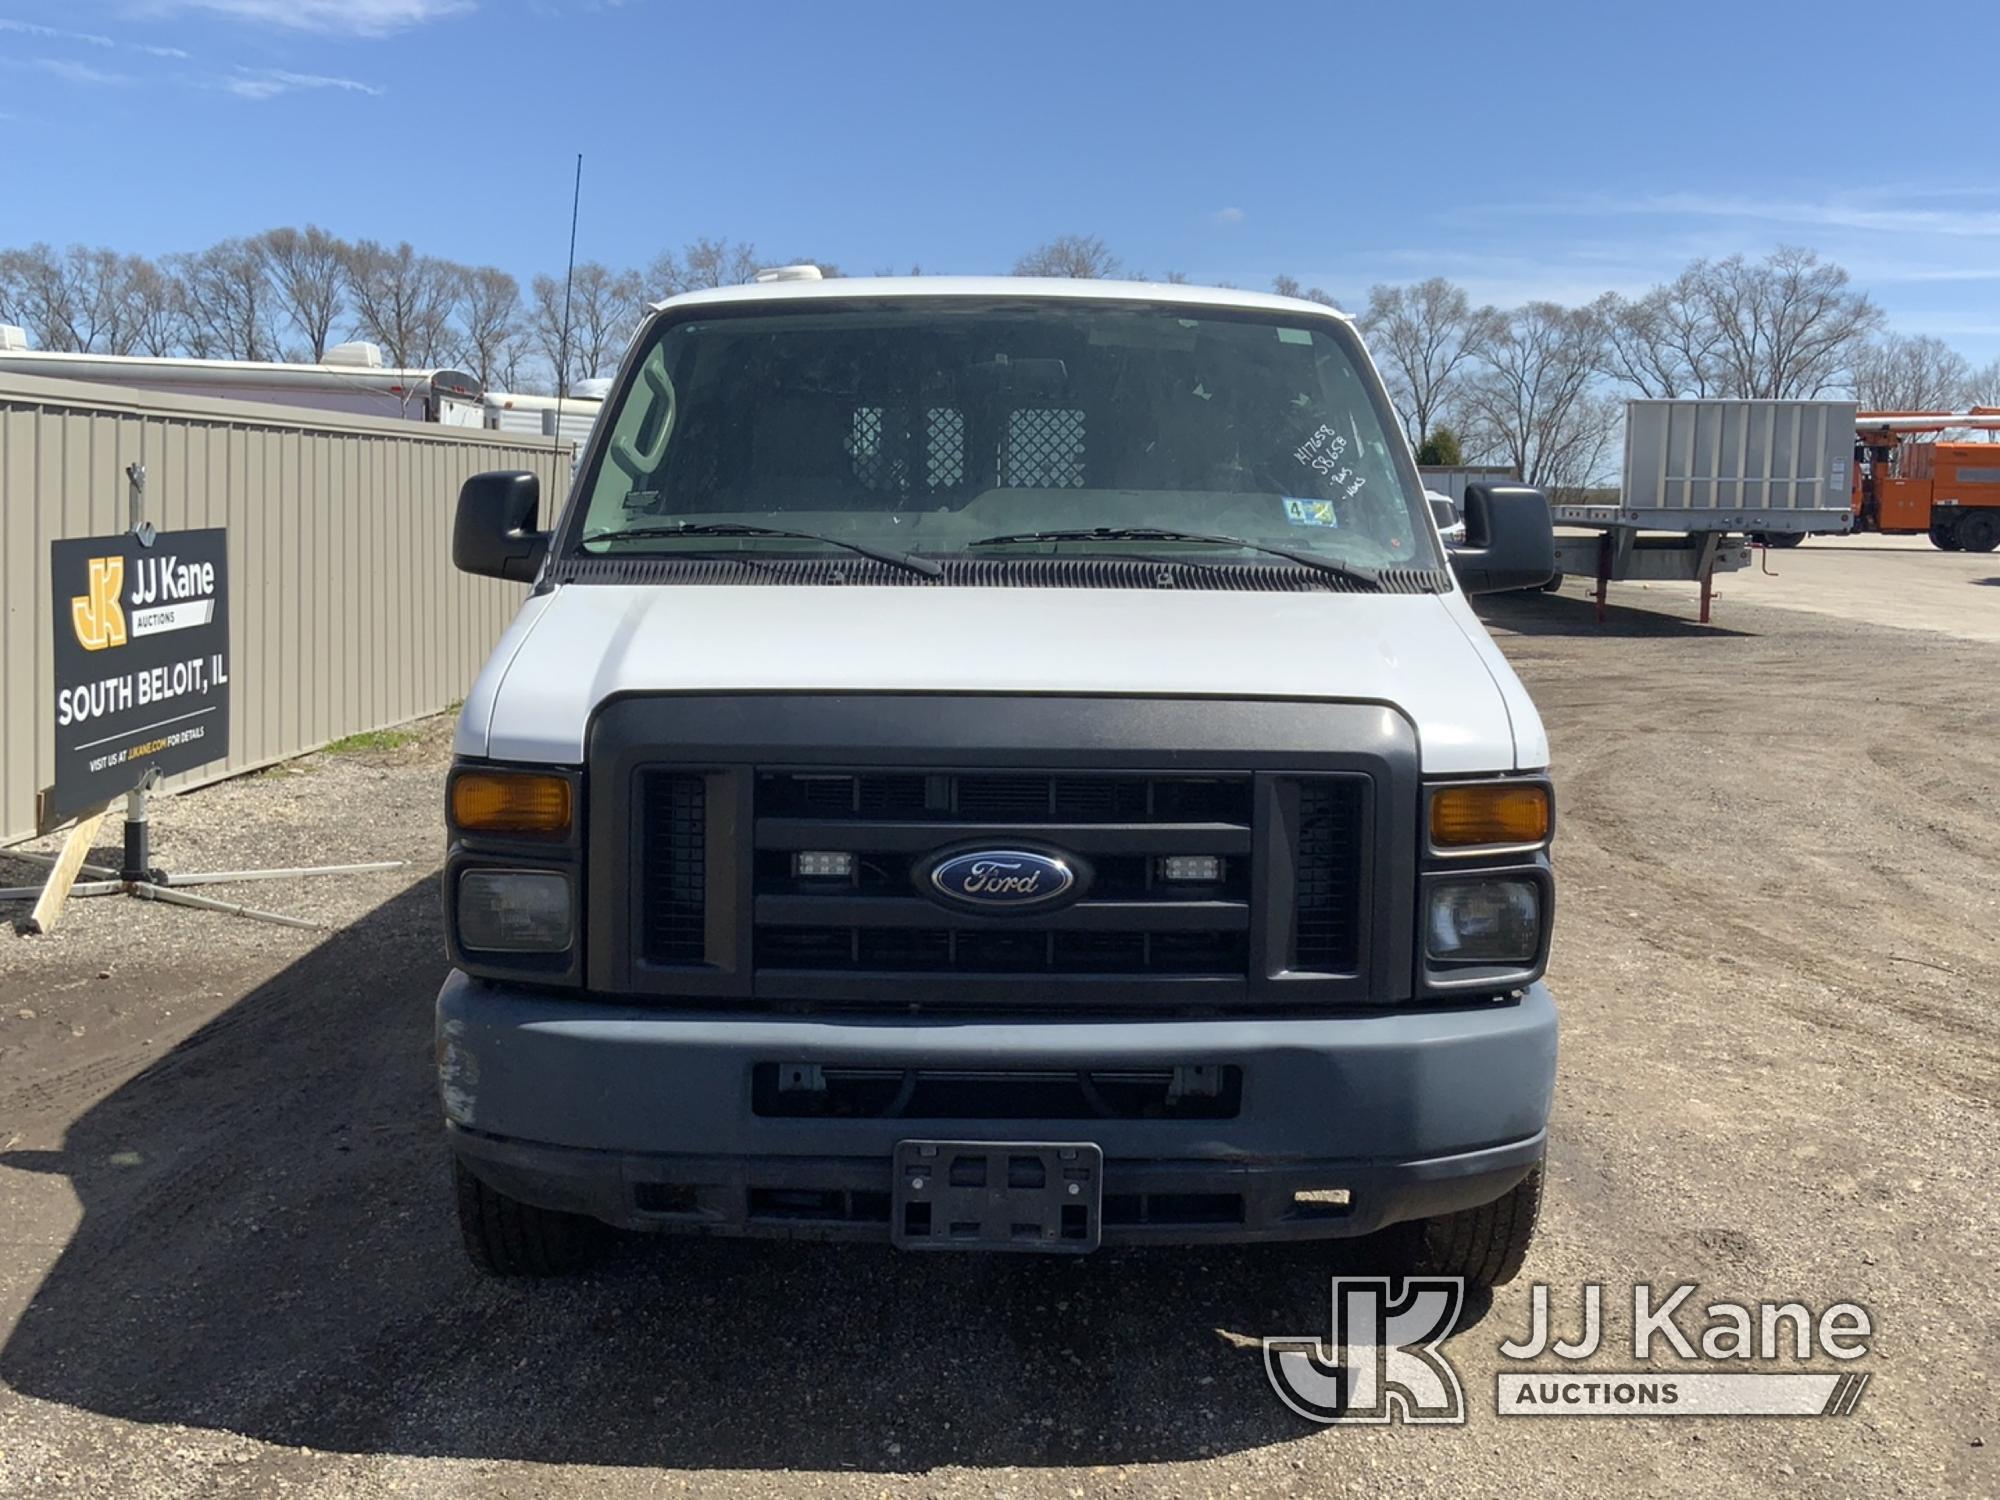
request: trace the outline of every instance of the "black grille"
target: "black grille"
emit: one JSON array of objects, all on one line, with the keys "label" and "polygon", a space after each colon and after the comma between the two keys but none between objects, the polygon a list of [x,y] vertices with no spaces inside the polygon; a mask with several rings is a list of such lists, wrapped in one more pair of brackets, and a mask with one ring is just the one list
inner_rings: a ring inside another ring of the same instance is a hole
[{"label": "black grille", "polygon": [[951,929],[874,928],[859,926],[798,927],[771,926],[759,930],[758,963],[770,969],[853,970],[893,973],[932,972],[958,974],[1243,974],[1247,951],[1245,934],[1238,932],[1145,933],[1139,932],[962,931]]},{"label": "black grille", "polygon": [[[759,975],[793,973],[967,976],[1184,977],[1245,978],[1249,962],[1253,782],[1249,776],[1075,772],[765,771],[757,773],[754,966]],[[940,852],[990,841],[1046,848],[1071,858],[1085,890],[1079,901],[1047,911],[999,915],[949,909],[926,896],[925,873]],[[794,855],[807,849],[853,853],[853,875],[837,881],[795,874]],[[1158,861],[1169,854],[1216,856],[1217,878],[1196,883],[1165,881]]]},{"label": "black grille", "polygon": [[758,778],[758,814],[762,817],[829,817],[902,818],[975,822],[1223,822],[1248,824],[1252,810],[1249,778],[1124,775],[871,772],[765,772]]},{"label": "black grille", "polygon": [[[1338,983],[1345,1004],[1373,960],[1374,777],[1364,771],[1323,773],[872,766],[643,767],[632,831],[643,871],[633,901],[633,960],[680,975],[660,987],[785,1004],[1048,1007],[1326,1003],[1326,987],[1292,985],[1292,977]],[[930,872],[952,855],[1012,848],[1064,858],[1076,877],[1064,900],[1014,911],[956,902],[935,889]]]},{"label": "black grille", "polygon": [[706,780],[698,774],[656,772],[648,774],[643,791],[645,848],[648,877],[644,888],[643,947],[648,961],[665,964],[700,964],[705,958],[707,871],[706,848]]},{"label": "black grille", "polygon": [[1357,778],[1311,778],[1300,782],[1292,968],[1304,972],[1351,973],[1358,967],[1361,923],[1361,842],[1363,834],[1363,781]]}]

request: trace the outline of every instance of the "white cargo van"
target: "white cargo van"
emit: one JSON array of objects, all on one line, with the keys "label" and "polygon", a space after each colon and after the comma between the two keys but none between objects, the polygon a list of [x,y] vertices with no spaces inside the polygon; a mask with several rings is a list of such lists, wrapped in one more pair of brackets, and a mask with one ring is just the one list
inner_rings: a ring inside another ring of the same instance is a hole
[{"label": "white cargo van", "polygon": [[1103,1244],[1346,1237],[1397,1224],[1424,1265],[1490,1285],[1515,1274],[1533,1233],[1556,1058],[1556,1012],[1542,981],[1553,913],[1548,746],[1534,706],[1468,606],[1467,592],[1536,586],[1551,572],[1546,501],[1517,485],[1466,491],[1467,544],[1446,553],[1385,390],[1348,319],[1313,302],[1181,286],[929,278],[777,282],[680,296],[653,311],[623,363],[562,512],[542,531],[534,475],[481,475],[461,495],[453,552],[459,567],[535,586],[465,704],[450,781],[444,900],[453,971],[438,1000],[438,1065],[467,1251],[488,1271],[551,1272],[575,1263],[596,1221],[641,1230],[879,1239],[908,1250],[1087,1251]]}]

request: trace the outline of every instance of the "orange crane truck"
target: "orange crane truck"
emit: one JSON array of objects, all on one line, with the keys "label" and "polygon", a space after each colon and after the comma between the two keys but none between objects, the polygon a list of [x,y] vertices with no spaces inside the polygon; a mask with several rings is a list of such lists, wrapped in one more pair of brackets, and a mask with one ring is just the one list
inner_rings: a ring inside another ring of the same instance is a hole
[{"label": "orange crane truck", "polygon": [[[1926,534],[1940,550],[1985,553],[2000,545],[2000,441],[2000,407],[1977,407],[1966,413],[1914,412],[1861,413],[1857,416],[1852,531],[1897,535]],[[1917,436],[1985,429],[1988,441],[1913,441]]]}]

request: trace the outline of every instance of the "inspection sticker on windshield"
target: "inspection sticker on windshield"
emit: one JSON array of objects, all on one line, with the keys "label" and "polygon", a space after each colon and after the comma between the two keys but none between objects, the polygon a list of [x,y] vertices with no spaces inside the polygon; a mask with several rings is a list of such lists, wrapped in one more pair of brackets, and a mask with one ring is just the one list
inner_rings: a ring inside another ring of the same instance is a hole
[{"label": "inspection sticker on windshield", "polygon": [[1286,521],[1291,525],[1337,528],[1339,523],[1332,501],[1291,497],[1281,497]]}]

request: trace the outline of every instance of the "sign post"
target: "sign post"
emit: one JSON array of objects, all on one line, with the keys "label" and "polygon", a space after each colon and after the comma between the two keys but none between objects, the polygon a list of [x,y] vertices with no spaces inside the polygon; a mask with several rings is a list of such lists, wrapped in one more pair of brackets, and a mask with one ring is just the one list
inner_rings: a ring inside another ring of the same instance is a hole
[{"label": "sign post", "polygon": [[[51,821],[79,818],[52,869],[27,926],[37,932],[51,931],[68,895],[123,894],[300,927],[316,925],[301,919],[186,893],[174,887],[389,870],[407,861],[279,870],[167,874],[151,862],[149,790],[163,777],[226,757],[231,718],[226,532],[219,528],[160,533],[144,520],[146,468],[134,462],[127,470],[131,530],[117,536],[58,540],[51,544],[54,620],[55,779],[44,806]],[[110,804],[122,795],[126,801],[123,862],[115,877],[75,884],[79,873],[108,878],[113,872],[83,863]],[[0,889],[0,900],[36,895],[36,891]]]},{"label": "sign post", "polygon": [[52,592],[58,617],[54,629],[55,776],[50,808],[59,819],[127,796],[127,879],[144,879],[148,872],[146,790],[158,777],[218,760],[227,754],[230,699],[226,533],[219,528],[157,534],[143,520],[145,470],[136,464],[129,469],[134,528],[120,536],[63,540],[51,543]]}]

